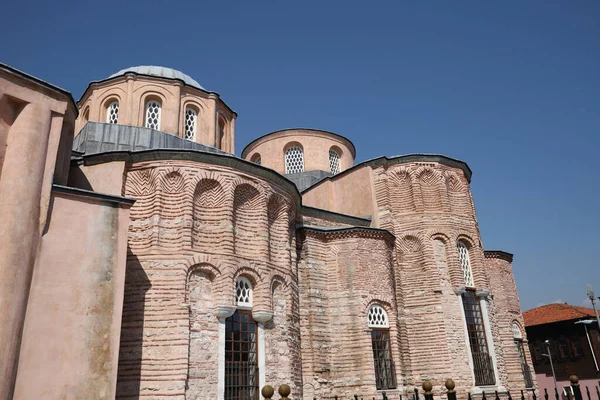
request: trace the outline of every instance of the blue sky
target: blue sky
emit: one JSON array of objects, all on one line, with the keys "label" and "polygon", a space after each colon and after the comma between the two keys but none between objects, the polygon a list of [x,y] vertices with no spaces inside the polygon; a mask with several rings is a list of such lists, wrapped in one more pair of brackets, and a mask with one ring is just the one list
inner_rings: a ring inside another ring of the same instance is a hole
[{"label": "blue sky", "polygon": [[162,65],[178,69],[192,76],[208,89],[218,92],[239,115],[236,125],[238,154],[251,139],[271,131],[289,127],[313,127],[337,132],[350,138],[358,149],[357,162],[382,155],[417,153],[439,153],[466,161],[473,170],[472,187],[485,249],[501,249],[515,254],[514,268],[523,310],[559,300],[583,306],[587,283],[594,284],[600,297],[599,226],[600,169],[597,161],[600,144],[600,4],[597,0],[559,1],[401,1],[387,2],[323,1],[149,1],[139,2],[95,1],[32,2],[27,0],[3,3],[0,30],[0,60],[71,91],[77,100],[89,81],[105,78],[120,69],[135,65]]}]

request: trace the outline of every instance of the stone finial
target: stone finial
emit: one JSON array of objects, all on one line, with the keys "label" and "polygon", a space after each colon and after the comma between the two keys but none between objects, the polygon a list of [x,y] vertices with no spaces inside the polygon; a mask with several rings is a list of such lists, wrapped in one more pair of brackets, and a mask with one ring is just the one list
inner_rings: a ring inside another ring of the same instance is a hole
[{"label": "stone finial", "polygon": [[428,393],[432,391],[433,387],[432,383],[429,381],[425,381],[424,383],[423,381],[422,387],[425,392]]},{"label": "stone finial", "polygon": [[278,392],[281,397],[281,400],[287,400],[291,392],[291,390],[290,386],[286,384],[279,385]]},{"label": "stone finial", "polygon": [[574,375],[570,375],[569,379],[572,385],[577,385],[579,381],[579,379],[577,375],[573,374]]},{"label": "stone finial", "polygon": [[448,391],[454,391],[455,387],[455,383],[452,378],[448,378],[445,382],[445,387],[446,387]]},{"label": "stone finial", "polygon": [[275,392],[273,387],[269,385],[265,385],[262,389],[261,392],[262,396],[266,399],[271,399]]}]

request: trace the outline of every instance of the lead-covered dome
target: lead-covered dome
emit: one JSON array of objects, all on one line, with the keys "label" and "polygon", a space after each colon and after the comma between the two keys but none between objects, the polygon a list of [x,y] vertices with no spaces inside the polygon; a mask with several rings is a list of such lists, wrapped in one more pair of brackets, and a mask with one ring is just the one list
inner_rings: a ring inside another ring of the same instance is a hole
[{"label": "lead-covered dome", "polygon": [[108,79],[124,75],[127,73],[135,73],[141,75],[146,75],[160,77],[170,79],[177,79],[182,81],[186,84],[202,90],[205,90],[199,83],[188,75],[180,71],[171,68],[159,66],[136,66],[120,70],[116,73],[111,75]]}]

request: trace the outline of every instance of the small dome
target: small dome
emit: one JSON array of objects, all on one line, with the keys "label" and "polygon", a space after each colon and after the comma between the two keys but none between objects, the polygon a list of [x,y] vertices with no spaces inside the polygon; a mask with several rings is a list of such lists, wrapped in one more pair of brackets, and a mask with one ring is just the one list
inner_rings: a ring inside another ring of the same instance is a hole
[{"label": "small dome", "polygon": [[147,75],[170,79],[177,79],[182,81],[186,84],[200,89],[205,90],[198,82],[180,71],[170,68],[159,66],[136,66],[123,69],[114,74],[111,75],[108,79],[124,75],[129,72],[143,75]]}]

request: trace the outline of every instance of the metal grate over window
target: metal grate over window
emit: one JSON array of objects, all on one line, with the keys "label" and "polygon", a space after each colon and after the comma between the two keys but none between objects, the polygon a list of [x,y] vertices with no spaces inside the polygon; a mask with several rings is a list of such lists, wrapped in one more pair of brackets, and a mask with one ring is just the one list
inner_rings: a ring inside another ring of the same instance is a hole
[{"label": "metal grate over window", "polygon": [[392,359],[388,328],[384,330],[378,329],[371,331],[372,346],[376,381],[376,387],[378,390],[387,389],[396,389],[395,367]]},{"label": "metal grate over window", "polygon": [[185,115],[185,129],[184,138],[188,140],[195,140],[196,131],[196,127],[197,113],[193,108],[187,108]]},{"label": "metal grate over window", "polygon": [[119,103],[118,101],[114,101],[109,104],[107,108],[107,114],[106,119],[107,123],[113,124],[117,124],[118,122],[119,107]]},{"label": "metal grate over window", "polygon": [[225,334],[226,338],[225,343],[225,400],[258,400],[259,388],[259,375],[257,341],[257,325],[253,319],[250,312],[238,310],[230,317],[226,319]]},{"label": "metal grate over window", "polygon": [[157,130],[160,130],[161,108],[161,102],[154,100],[149,100],[146,105],[146,120],[145,127]]},{"label": "metal grate over window", "polygon": [[467,246],[462,242],[458,242],[457,247],[460,265],[463,273],[463,277],[464,281],[466,287],[475,287],[470,261],[469,252]]},{"label": "metal grate over window", "polygon": [[330,172],[335,175],[336,174],[340,173],[340,156],[334,149],[330,149],[329,152]]},{"label": "metal grate over window", "polygon": [[387,314],[381,306],[377,305],[374,305],[369,308],[368,315],[368,326],[371,328],[388,328],[389,324]]},{"label": "metal grate over window", "polygon": [[299,173],[304,172],[304,166],[303,151],[301,148],[294,146],[286,150],[285,155],[285,170],[287,174]]},{"label": "metal grate over window", "polygon": [[252,286],[250,282],[247,278],[241,277],[236,281],[236,304],[243,306],[252,306]]},{"label": "metal grate over window", "polygon": [[492,359],[488,349],[480,302],[474,290],[467,290],[462,295],[463,302],[467,327],[467,331],[472,354],[475,379],[476,386],[487,385],[495,385],[495,378]]}]

